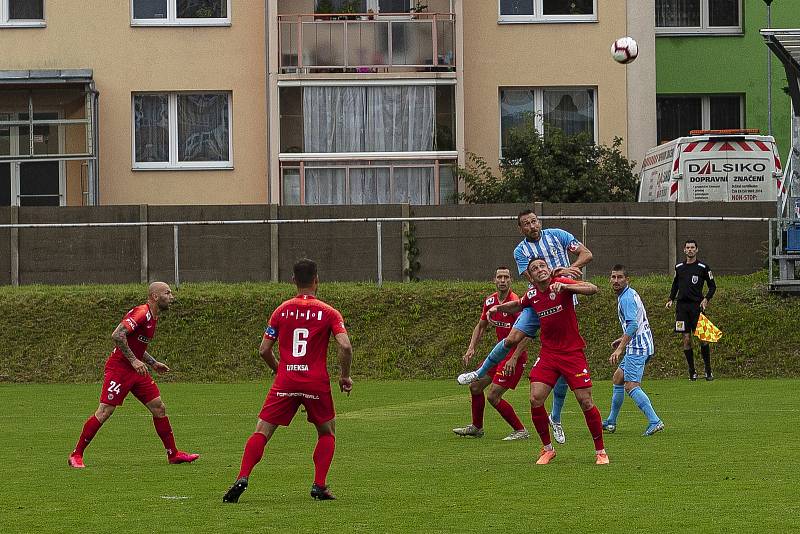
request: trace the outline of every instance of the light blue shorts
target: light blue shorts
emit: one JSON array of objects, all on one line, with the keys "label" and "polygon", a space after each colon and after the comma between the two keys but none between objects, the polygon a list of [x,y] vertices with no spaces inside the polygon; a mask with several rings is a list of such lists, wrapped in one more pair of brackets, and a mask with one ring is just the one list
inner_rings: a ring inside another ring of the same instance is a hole
[{"label": "light blue shorts", "polygon": [[540,327],[540,323],[537,313],[530,307],[525,307],[520,314],[512,327],[525,333],[525,335],[534,339]]},{"label": "light blue shorts", "polygon": [[641,383],[646,365],[652,355],[642,355],[626,354],[620,362],[618,366],[624,373],[624,382],[637,382]]}]

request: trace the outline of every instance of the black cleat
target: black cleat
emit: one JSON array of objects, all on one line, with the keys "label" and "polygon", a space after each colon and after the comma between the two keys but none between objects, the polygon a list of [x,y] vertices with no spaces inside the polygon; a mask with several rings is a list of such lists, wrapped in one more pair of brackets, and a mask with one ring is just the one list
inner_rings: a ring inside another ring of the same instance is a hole
[{"label": "black cleat", "polygon": [[714,378],[713,374],[707,374],[705,378],[706,381],[713,381],[714,379]]},{"label": "black cleat", "polygon": [[248,483],[248,477],[242,477],[235,482],[229,489],[223,497],[223,503],[238,503],[239,498],[243,492],[247,489]]},{"label": "black cleat", "polygon": [[689,380],[692,381],[696,381],[698,376],[697,373],[691,373],[689,377]]},{"label": "black cleat", "polygon": [[336,498],[330,491],[327,486],[321,486],[314,483],[311,488],[310,493],[311,497],[317,500],[335,500]]}]

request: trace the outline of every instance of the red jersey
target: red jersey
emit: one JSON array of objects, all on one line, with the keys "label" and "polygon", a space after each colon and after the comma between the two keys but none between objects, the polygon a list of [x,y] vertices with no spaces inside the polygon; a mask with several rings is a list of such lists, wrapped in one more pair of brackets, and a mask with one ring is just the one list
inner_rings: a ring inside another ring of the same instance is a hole
[{"label": "red jersey", "polygon": [[316,392],[330,391],[330,380],[327,369],[327,353],[330,336],[346,332],[343,319],[340,313],[334,308],[311,295],[299,295],[294,298],[284,302],[273,312],[264,335],[266,339],[278,340],[279,359],[277,375],[272,387],[281,390],[312,390]]},{"label": "red jersey", "polygon": [[[141,360],[143,355],[146,350],[149,343],[154,336],[157,324],[157,318],[151,313],[148,303],[134,307],[123,318],[121,322],[125,327],[128,332],[127,337],[127,341],[128,345],[137,359]],[[110,358],[123,362],[130,365],[129,361],[118,347],[115,347],[111,354]]]},{"label": "red jersey", "polygon": [[[498,341],[505,339],[510,332],[516,319],[519,314],[510,314],[503,312],[496,312],[491,319],[501,325],[495,328]],[[487,320],[487,311],[493,306],[506,303],[506,302],[518,300],[519,298],[513,291],[509,291],[508,295],[504,301],[500,303],[498,292],[496,292],[486,298],[484,304],[480,320]]]},{"label": "red jersey", "polygon": [[[579,332],[573,296],[573,292],[563,291],[557,293],[547,290],[543,292],[533,285],[526,293],[520,302],[523,306],[529,306],[537,313],[540,323],[541,353],[557,354],[581,351],[586,345]],[[571,279],[560,277],[550,279],[549,284],[560,282],[564,284],[575,284],[580,282]]]}]

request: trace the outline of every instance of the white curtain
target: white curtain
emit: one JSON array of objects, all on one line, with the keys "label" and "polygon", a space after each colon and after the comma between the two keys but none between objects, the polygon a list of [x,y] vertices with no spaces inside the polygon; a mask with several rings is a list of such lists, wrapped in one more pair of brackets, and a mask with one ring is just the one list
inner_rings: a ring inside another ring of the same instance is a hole
[{"label": "white curtain", "polygon": [[656,27],[700,27],[701,23],[700,18],[700,4],[701,0],[656,0]]},{"label": "white curtain", "polygon": [[586,132],[593,136],[594,132],[594,105],[593,90],[587,89],[583,90],[544,90],[543,95],[543,122],[551,127],[559,128],[568,135],[574,135],[582,132]]}]

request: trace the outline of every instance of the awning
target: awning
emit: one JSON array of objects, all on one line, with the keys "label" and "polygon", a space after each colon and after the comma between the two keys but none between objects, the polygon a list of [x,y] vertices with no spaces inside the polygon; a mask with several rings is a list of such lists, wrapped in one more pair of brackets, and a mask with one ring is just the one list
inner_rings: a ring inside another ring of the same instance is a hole
[{"label": "awning", "polygon": [[92,83],[93,79],[93,73],[92,69],[45,69],[43,70],[0,70],[0,85],[60,84],[83,84]]}]

